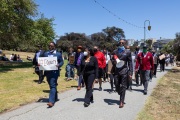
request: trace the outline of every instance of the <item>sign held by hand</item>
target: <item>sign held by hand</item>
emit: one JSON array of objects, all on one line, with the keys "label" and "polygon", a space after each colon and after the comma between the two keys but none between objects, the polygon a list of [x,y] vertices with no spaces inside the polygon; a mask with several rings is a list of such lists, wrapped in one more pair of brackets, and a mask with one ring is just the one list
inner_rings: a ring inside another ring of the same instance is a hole
[{"label": "sign held by hand", "polygon": [[57,58],[58,57],[40,57],[39,56],[38,61],[39,66],[40,64],[39,69],[42,70],[48,71],[53,70],[58,70],[57,63],[58,65]]}]

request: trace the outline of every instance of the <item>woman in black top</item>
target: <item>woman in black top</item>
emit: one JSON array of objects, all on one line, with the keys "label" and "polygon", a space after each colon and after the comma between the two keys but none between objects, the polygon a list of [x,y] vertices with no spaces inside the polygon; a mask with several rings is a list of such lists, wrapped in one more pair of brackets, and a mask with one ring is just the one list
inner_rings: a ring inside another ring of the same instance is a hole
[{"label": "woman in black top", "polygon": [[97,60],[93,55],[93,50],[88,48],[86,48],[84,52],[84,59],[81,61],[80,74],[84,75],[83,76],[86,87],[86,90],[84,102],[84,107],[88,107],[90,104],[90,102],[93,102],[93,89],[92,87],[95,79],[97,79],[98,75],[98,64]]}]

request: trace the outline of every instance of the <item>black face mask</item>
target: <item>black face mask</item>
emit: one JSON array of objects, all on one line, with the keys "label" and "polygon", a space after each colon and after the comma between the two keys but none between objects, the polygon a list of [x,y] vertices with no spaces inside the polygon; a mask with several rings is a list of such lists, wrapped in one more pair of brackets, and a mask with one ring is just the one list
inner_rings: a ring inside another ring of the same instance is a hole
[{"label": "black face mask", "polygon": [[97,49],[92,50],[95,52],[93,53],[97,52]]}]

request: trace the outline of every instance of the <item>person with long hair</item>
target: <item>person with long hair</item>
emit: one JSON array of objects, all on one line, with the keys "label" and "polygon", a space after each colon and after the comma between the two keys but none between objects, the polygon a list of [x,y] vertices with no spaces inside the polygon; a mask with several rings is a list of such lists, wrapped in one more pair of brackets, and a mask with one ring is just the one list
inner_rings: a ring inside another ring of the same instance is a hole
[{"label": "person with long hair", "polygon": [[85,83],[86,89],[85,97],[84,102],[84,107],[88,107],[90,104],[90,102],[93,102],[93,90],[92,85],[93,87],[94,80],[98,78],[98,63],[96,57],[94,57],[93,50],[89,48],[86,48],[84,52],[84,58],[81,62],[79,76],[82,75]]}]

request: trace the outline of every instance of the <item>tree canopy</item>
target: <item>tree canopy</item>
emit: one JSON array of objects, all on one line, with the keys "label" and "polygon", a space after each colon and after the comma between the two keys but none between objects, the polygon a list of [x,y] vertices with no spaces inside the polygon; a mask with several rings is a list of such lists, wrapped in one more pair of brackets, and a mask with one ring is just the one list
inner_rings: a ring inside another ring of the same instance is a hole
[{"label": "tree canopy", "polygon": [[41,44],[44,46],[48,41],[52,41],[53,40],[55,35],[53,27],[53,18],[47,19],[49,18],[45,18],[43,15],[38,19],[35,18],[38,16],[37,6],[39,6],[32,0],[1,0],[0,3],[0,48],[9,50],[11,49],[27,51],[32,51],[36,48],[33,47],[37,44]]},{"label": "tree canopy", "polygon": [[58,41],[57,39],[57,44],[59,48],[60,48],[64,51],[67,51],[69,47],[74,47],[72,48],[76,49],[78,45],[81,45],[85,47],[93,47],[95,45],[99,46],[100,49],[107,49],[112,51],[116,46],[118,40],[125,37],[124,32],[121,28],[119,28],[112,26],[114,27],[108,27],[104,29],[101,30],[103,31],[96,33],[94,33],[89,36],[83,33],[66,33],[63,37],[62,35]]}]

